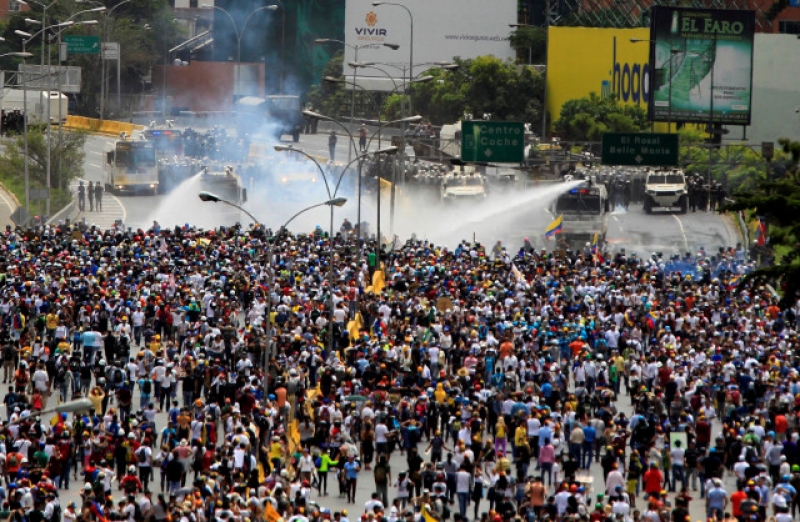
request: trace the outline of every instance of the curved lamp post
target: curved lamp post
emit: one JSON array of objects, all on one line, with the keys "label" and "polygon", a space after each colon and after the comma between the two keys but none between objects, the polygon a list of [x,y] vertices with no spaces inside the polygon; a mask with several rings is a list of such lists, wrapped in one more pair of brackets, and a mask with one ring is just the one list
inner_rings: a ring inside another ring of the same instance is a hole
[{"label": "curved lamp post", "polygon": [[[273,257],[272,244],[266,234],[266,229],[260,222],[251,212],[239,205],[210,192],[204,191],[197,194],[201,200],[205,202],[223,203],[241,211],[251,218],[256,225],[260,226],[265,232],[265,239],[267,247],[267,264],[269,268],[270,280],[269,291],[267,297],[267,331],[263,362],[264,378],[264,388],[266,394],[268,392],[269,382],[269,374],[268,367],[272,349],[272,297],[271,293],[274,289],[275,278],[272,269],[272,261]],[[331,198],[329,200],[306,207],[293,215],[280,227],[279,231],[286,229],[291,222],[300,215],[315,208],[325,206],[336,207],[340,207],[348,201],[344,198]]]}]

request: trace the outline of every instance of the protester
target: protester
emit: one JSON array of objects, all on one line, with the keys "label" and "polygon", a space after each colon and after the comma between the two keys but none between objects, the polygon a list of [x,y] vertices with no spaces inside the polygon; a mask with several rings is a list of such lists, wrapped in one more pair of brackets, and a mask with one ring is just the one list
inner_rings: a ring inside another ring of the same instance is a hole
[{"label": "protester", "polygon": [[[692,273],[676,273],[658,253],[646,260],[622,252],[601,258],[586,252],[507,251],[499,244],[490,256],[480,244],[464,242],[450,249],[415,240],[381,254],[368,242],[359,260],[352,235],[336,235],[332,261],[330,239],[322,233],[274,236],[260,228],[126,230],[58,225],[32,232],[5,230],[0,307],[4,373],[13,384],[5,398],[10,423],[0,433],[10,509],[46,514],[58,509],[65,520],[264,520],[273,511],[287,520],[317,522],[331,517],[315,494],[325,496],[330,475],[350,504],[366,469],[374,475],[373,517],[430,517],[446,521],[451,508],[461,520],[484,518],[497,522],[548,514],[559,518],[636,519],[634,499],[641,486],[648,494],[642,516],[660,516],[680,480],[680,502],[688,503],[698,475],[709,517],[723,518],[730,497],[720,480],[726,467],[741,474],[743,491],[763,518],[769,507],[782,520],[796,505],[795,484],[800,482],[796,404],[800,404],[800,359],[796,354],[797,307],[782,310],[770,289],[740,283],[746,268],[731,250],[690,256]],[[90,399],[90,411],[51,416],[47,408],[70,397]],[[58,488],[69,488],[70,470],[82,486],[80,503],[56,507]],[[581,472],[599,465],[605,477],[596,503]],[[744,512],[749,502],[737,494],[733,512]],[[401,469],[391,470],[388,458],[403,453]],[[327,286],[332,262],[334,288]]]}]

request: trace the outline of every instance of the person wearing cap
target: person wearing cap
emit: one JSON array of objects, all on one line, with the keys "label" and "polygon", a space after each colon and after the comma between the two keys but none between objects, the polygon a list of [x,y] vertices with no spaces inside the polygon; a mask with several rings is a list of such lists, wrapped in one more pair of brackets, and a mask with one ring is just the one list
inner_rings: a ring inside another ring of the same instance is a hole
[{"label": "person wearing cap", "polygon": [[343,468],[345,476],[346,490],[347,498],[349,503],[354,503],[355,501],[358,473],[361,470],[360,463],[355,460],[355,456],[351,454],[348,456],[348,460],[344,464]]},{"label": "person wearing cap", "polygon": [[643,477],[643,487],[644,491],[657,500],[661,497],[661,492],[665,486],[665,481],[664,476],[659,469],[658,463],[652,462]]},{"label": "person wearing cap", "polygon": [[375,487],[380,499],[384,506],[388,506],[388,485],[392,482],[391,473],[391,469],[386,455],[380,454],[374,467],[373,474],[375,482]]},{"label": "person wearing cap", "polygon": [[717,520],[721,520],[724,512],[728,505],[729,500],[728,495],[724,488],[722,486],[722,481],[718,478],[713,478],[713,486],[706,494],[706,515],[708,519],[716,518]]},{"label": "person wearing cap", "polygon": [[317,465],[318,485],[318,494],[322,496],[328,496],[327,487],[328,482],[327,478],[330,467],[339,465],[339,460],[335,461],[331,459],[328,448],[324,448],[322,453],[319,458],[319,461]]}]

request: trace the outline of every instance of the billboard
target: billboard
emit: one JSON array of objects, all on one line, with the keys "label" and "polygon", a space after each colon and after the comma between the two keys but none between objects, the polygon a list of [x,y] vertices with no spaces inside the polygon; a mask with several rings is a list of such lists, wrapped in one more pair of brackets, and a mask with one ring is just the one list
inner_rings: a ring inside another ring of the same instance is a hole
[{"label": "billboard", "polygon": [[[357,83],[369,89],[391,90],[400,85],[398,80],[408,76],[408,68],[411,55],[411,24],[413,19],[413,45],[414,77],[436,62],[450,62],[455,56],[466,59],[484,55],[493,55],[501,59],[512,59],[515,55],[508,40],[512,31],[509,25],[517,22],[517,0],[495,0],[487,10],[485,0],[403,0],[394,3],[403,5],[373,5],[373,0],[347,0],[345,10],[345,49],[344,74],[351,77],[354,70],[347,65],[349,61],[376,62],[387,74],[375,69],[361,68],[358,72]],[[383,43],[398,44],[400,49],[392,50]]]},{"label": "billboard", "polygon": [[649,32],[648,28],[626,29],[572,27],[550,27],[548,41],[547,109],[553,121],[558,119],[562,105],[569,100],[586,97],[593,93],[605,97],[613,96],[625,105],[637,105],[646,110],[648,106],[650,89],[648,56],[649,52]]},{"label": "billboard", "polygon": [[752,108],[752,119],[746,133],[746,139],[751,143],[759,143],[763,141],[776,141],[780,138],[789,137],[796,139],[800,134],[800,99],[797,88],[797,80],[800,76],[800,60],[786,59],[797,54],[798,40],[794,34],[769,34],[757,33],[755,37]]},{"label": "billboard", "polygon": [[673,121],[749,125],[751,117],[752,76],[755,22],[755,11],[698,9],[654,6],[650,31],[651,51],[650,62],[653,66],[650,90],[651,94],[650,114],[653,121]]}]

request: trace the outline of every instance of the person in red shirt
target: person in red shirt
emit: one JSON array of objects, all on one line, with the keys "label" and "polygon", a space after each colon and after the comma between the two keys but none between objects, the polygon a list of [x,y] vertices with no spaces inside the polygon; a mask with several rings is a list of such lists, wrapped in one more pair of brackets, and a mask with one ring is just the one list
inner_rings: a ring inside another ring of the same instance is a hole
[{"label": "person in red shirt", "polygon": [[774,422],[774,426],[776,435],[776,439],[778,442],[782,442],[786,440],[786,434],[788,427],[788,421],[785,415],[778,413],[775,417]]},{"label": "person in red shirt", "polygon": [[737,491],[732,494],[730,498],[732,506],[732,510],[733,516],[740,520],[742,519],[742,515],[741,504],[743,500],[747,498],[747,494],[743,491],[743,487],[740,485],[737,486]]},{"label": "person in red shirt", "polygon": [[649,470],[645,472],[643,477],[644,491],[656,499],[659,499],[662,490],[664,486],[664,477],[662,473],[658,468],[658,463],[651,463]]},{"label": "person in red shirt", "polygon": [[120,482],[120,488],[127,494],[135,494],[143,490],[141,481],[136,475],[136,467],[132,465],[128,469],[128,474],[124,476]]},{"label": "person in red shirt", "polygon": [[595,510],[591,513],[590,518],[590,522],[602,522],[606,520],[606,515],[603,509],[603,505],[600,501],[595,504]]},{"label": "person in red shirt", "polygon": [[701,414],[699,417],[695,427],[696,439],[697,448],[708,448],[711,441],[711,425],[706,419],[705,415]]}]

